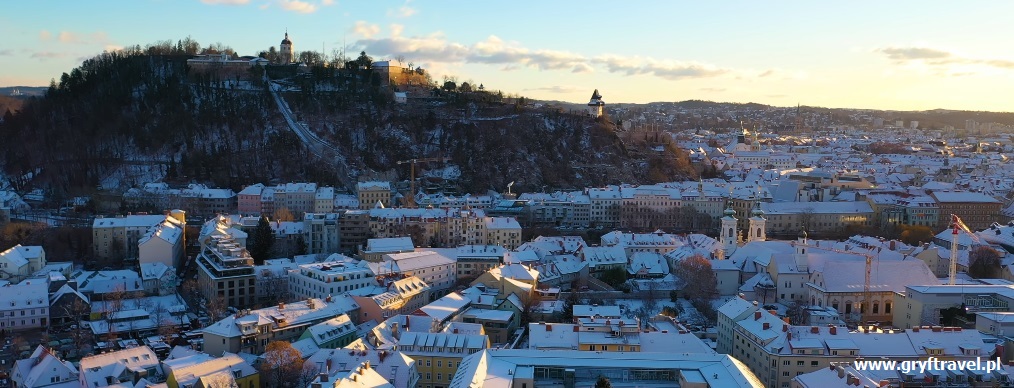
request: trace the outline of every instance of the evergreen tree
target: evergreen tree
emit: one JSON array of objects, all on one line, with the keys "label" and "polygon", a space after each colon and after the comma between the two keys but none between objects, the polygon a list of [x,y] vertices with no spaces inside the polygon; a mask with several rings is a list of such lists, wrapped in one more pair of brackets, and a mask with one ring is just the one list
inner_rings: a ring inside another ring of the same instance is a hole
[{"label": "evergreen tree", "polygon": [[611,383],[611,382],[607,377],[603,376],[600,375],[598,379],[595,384],[595,388],[612,388]]},{"label": "evergreen tree", "polygon": [[257,265],[261,265],[269,257],[274,241],[274,236],[269,221],[266,216],[262,216],[260,219],[252,236],[253,241],[251,242],[249,250]]}]

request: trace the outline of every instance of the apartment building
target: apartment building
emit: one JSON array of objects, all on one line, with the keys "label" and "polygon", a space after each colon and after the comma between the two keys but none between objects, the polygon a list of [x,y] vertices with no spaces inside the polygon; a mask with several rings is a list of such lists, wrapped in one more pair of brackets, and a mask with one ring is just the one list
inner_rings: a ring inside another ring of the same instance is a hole
[{"label": "apartment building", "polygon": [[430,287],[418,277],[404,277],[398,276],[394,278],[380,279],[385,283],[384,292],[370,296],[364,296],[352,295],[351,298],[356,302],[360,309],[360,320],[365,321],[373,320],[382,321],[399,314],[410,314],[430,302]]},{"label": "apartment building", "polygon": [[321,300],[313,298],[293,303],[280,303],[276,306],[255,310],[244,310],[223,319],[203,329],[204,351],[214,356],[222,355],[224,352],[262,354],[268,343],[275,341],[293,341],[299,338],[309,327],[347,313],[355,314],[354,310],[358,310],[359,306],[347,298],[336,298]]},{"label": "apartment building", "polygon": [[745,364],[769,387],[789,387],[794,377],[823,368],[833,362],[847,362],[857,358],[876,359],[888,356],[892,361],[923,360],[933,357],[943,360],[964,360],[990,356],[995,347],[986,345],[977,331],[956,328],[926,327],[909,330],[899,329],[881,329],[874,327],[860,326],[859,330],[850,332],[847,328],[838,326],[792,326],[776,315],[740,298],[733,298],[719,309],[719,352],[731,349],[729,354]]},{"label": "apartment building", "polygon": [[330,254],[339,252],[340,246],[339,219],[340,215],[336,213],[304,213],[303,220],[303,238],[306,248],[306,254]]},{"label": "apartment building", "polygon": [[204,295],[209,298],[220,298],[229,306],[237,308],[247,308],[257,303],[256,280],[256,273],[253,260],[248,251],[228,235],[210,235],[206,243],[202,242],[202,249],[196,260],[198,267],[198,284]]},{"label": "apartment building", "polygon": [[436,251],[426,250],[383,255],[383,261],[379,263],[369,263],[375,274],[398,274],[404,276],[411,276],[419,278],[428,285],[434,294],[443,290],[448,290],[453,287],[456,279],[456,266],[455,259]]},{"label": "apartment building", "polygon": [[343,293],[376,285],[373,272],[365,261],[356,260],[340,254],[333,254],[322,262],[299,265],[297,270],[288,274],[289,279],[288,283],[290,295],[297,299],[304,299],[309,298],[324,299],[329,296],[335,296]]},{"label": "apartment building", "polygon": [[370,181],[368,182],[361,182],[357,183],[357,192],[360,209],[371,209],[377,206],[378,201],[384,208],[392,206],[392,189],[389,182]]},{"label": "apartment building", "polygon": [[136,259],[138,255],[138,242],[151,228],[164,222],[168,215],[127,215],[108,218],[100,216],[93,221],[92,229],[93,239],[93,255],[98,259]]},{"label": "apartment building", "polygon": [[463,358],[489,348],[490,343],[488,337],[484,335],[477,335],[446,333],[406,332],[400,335],[397,346],[398,351],[416,360],[416,367],[420,376],[417,386],[427,388],[448,387],[460,365]]},{"label": "apartment building", "polygon": [[939,209],[936,229],[944,229],[950,227],[952,214],[959,216],[968,227],[974,230],[980,230],[988,228],[992,223],[1001,221],[1000,213],[1003,203],[992,197],[981,193],[961,191],[934,191],[929,194],[937,201]]},{"label": "apartment building", "polygon": [[8,284],[0,287],[0,330],[13,331],[20,331],[38,329],[48,327],[50,318],[49,285],[45,279],[30,279],[16,284]]}]

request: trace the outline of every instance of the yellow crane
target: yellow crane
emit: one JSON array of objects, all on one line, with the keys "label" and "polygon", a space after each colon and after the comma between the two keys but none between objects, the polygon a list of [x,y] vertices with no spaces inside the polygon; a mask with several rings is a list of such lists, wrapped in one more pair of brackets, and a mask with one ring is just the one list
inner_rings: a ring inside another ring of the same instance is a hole
[{"label": "yellow crane", "polygon": [[949,272],[949,285],[956,285],[958,246],[959,231],[966,233],[975,243],[980,243],[979,239],[963,222],[957,215],[951,214],[952,238],[950,247]]},{"label": "yellow crane", "polygon": [[432,157],[428,158],[419,158],[397,161],[397,165],[406,164],[410,164],[411,166],[410,193],[407,207],[416,207],[416,202],[414,198],[416,193],[415,188],[415,184],[416,180],[415,176],[416,166],[417,163],[434,162],[446,162],[450,160],[450,158],[444,157]]}]

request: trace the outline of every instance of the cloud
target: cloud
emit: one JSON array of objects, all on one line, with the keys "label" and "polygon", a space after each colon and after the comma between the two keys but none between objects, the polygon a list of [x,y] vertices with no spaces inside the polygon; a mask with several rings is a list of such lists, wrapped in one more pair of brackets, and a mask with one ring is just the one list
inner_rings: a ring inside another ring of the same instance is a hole
[{"label": "cloud", "polygon": [[418,63],[429,65],[436,63],[464,63],[496,65],[503,71],[510,71],[522,68],[533,68],[539,70],[566,70],[572,73],[587,73],[603,67],[607,72],[628,75],[647,75],[669,80],[705,78],[742,74],[755,78],[759,73],[725,68],[709,64],[689,61],[662,60],[651,58],[618,56],[610,55],[591,57],[569,51],[527,48],[516,42],[508,42],[496,36],[490,36],[486,39],[469,45],[450,41],[440,33],[424,36],[401,37],[402,29],[392,27],[392,36],[388,38],[372,38],[379,32],[379,28],[365,22],[359,22],[350,30],[364,37],[355,42],[355,47],[376,56],[392,56],[403,55]]},{"label": "cloud", "polygon": [[39,34],[39,36],[40,40],[45,41],[49,41],[47,40],[51,39],[52,35],[49,31],[45,30],[41,30]]},{"label": "cloud", "polygon": [[7,49],[2,49],[4,50],[0,50],[0,56],[10,56],[14,55],[14,54],[13,50]]},{"label": "cloud", "polygon": [[900,64],[919,63],[940,69],[945,68],[953,70],[954,67],[962,67],[962,71],[938,71],[937,75],[961,76],[970,75],[974,73],[966,69],[971,66],[989,67],[1004,70],[1014,70],[1014,60],[1000,59],[986,59],[963,56],[957,53],[939,49],[924,47],[887,47],[875,49],[874,52],[885,54],[887,58]]},{"label": "cloud", "polygon": [[628,75],[651,75],[670,80],[678,80],[690,78],[707,78],[730,74],[732,70],[718,67],[711,65],[691,62],[669,61],[661,61],[650,58],[607,56],[601,56],[591,60],[595,63],[605,65],[610,73],[622,73]]},{"label": "cloud", "polygon": [[300,13],[307,14],[312,13],[317,11],[317,5],[305,1],[297,0],[279,0],[278,3],[284,10]]},{"label": "cloud", "polygon": [[758,75],[759,78],[762,78],[770,76],[776,73],[775,72],[774,70],[766,70]]},{"label": "cloud", "polygon": [[245,5],[249,3],[249,0],[201,0],[202,3],[212,5]]},{"label": "cloud", "polygon": [[562,94],[579,92],[584,89],[572,86],[547,86],[549,87],[528,88],[523,91],[538,91],[551,93]]},{"label": "cloud", "polygon": [[890,59],[900,61],[927,59],[939,59],[953,57],[952,53],[946,51],[923,47],[887,47],[874,50],[884,54]]},{"label": "cloud", "polygon": [[68,31],[60,31],[57,35],[57,40],[62,43],[73,44],[99,44],[103,45],[108,44],[109,40],[108,35],[102,31],[98,31],[91,33],[79,33]]},{"label": "cloud", "polygon": [[726,88],[708,87],[704,88],[700,88],[698,89],[699,91],[708,92],[723,92],[727,90]]},{"label": "cloud", "polygon": [[397,37],[401,35],[404,30],[404,26],[399,24],[391,24],[389,27],[391,31],[391,36],[393,37]]},{"label": "cloud", "polygon": [[322,0],[321,3],[322,5],[326,6],[330,6],[335,4],[335,1],[333,0]]},{"label": "cloud", "polygon": [[353,27],[349,28],[349,32],[362,36],[364,39],[368,39],[380,32],[380,27],[375,24],[371,24],[361,20],[355,23]]},{"label": "cloud", "polygon": [[409,6],[409,2],[407,2],[396,10],[390,9],[387,13],[388,17],[408,18],[412,16],[418,12],[417,10]]},{"label": "cloud", "polygon": [[39,59],[43,60],[59,58],[67,56],[68,54],[64,52],[40,51],[38,52],[34,52],[30,57],[35,59]]}]

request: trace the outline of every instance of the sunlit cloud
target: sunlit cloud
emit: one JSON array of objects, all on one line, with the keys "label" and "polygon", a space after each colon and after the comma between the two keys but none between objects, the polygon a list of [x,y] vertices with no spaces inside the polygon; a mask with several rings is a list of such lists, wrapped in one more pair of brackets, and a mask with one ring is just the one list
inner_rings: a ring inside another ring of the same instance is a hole
[{"label": "sunlit cloud", "polygon": [[52,34],[47,30],[41,30],[39,34],[39,36],[40,40],[44,41],[48,41],[52,38]]},{"label": "sunlit cloud", "polygon": [[333,0],[322,0],[321,4],[325,6],[330,6],[335,4],[335,1]]},{"label": "sunlit cloud", "polygon": [[401,35],[404,30],[404,26],[399,24],[391,24],[389,27],[391,31],[391,36],[393,37],[397,37]]},{"label": "sunlit cloud", "polygon": [[701,88],[697,89],[700,91],[707,92],[723,92],[727,90],[726,88],[711,87],[707,87],[705,88]]},{"label": "sunlit cloud", "polygon": [[216,5],[244,5],[248,4],[250,0],[201,0],[201,2],[205,4]]},{"label": "sunlit cloud", "polygon": [[594,71],[597,66],[611,73],[630,75],[647,75],[672,80],[718,77],[726,75],[741,74],[751,77],[771,72],[767,71],[760,73],[729,69],[709,64],[689,61],[662,60],[651,58],[608,55],[589,57],[568,51],[527,48],[516,42],[508,42],[496,36],[468,45],[449,41],[440,33],[424,36],[402,37],[399,30],[389,38],[369,38],[379,32],[379,28],[364,22],[358,22],[352,30],[365,38],[357,41],[355,45],[368,53],[384,56],[402,55],[421,63],[467,63],[491,65],[501,65],[501,71],[510,71],[528,67],[540,70],[568,70],[574,73],[585,73]]},{"label": "sunlit cloud", "polygon": [[375,24],[371,24],[361,20],[355,23],[353,27],[349,28],[349,32],[361,36],[365,39],[368,39],[380,32],[380,27]]},{"label": "sunlit cloud", "polygon": [[295,0],[279,0],[278,3],[282,9],[289,11],[306,14],[312,13],[317,11],[317,5],[305,1]]},{"label": "sunlit cloud", "polygon": [[975,74],[969,67],[986,67],[1004,70],[1014,70],[1014,60],[1000,59],[984,59],[965,56],[951,51],[919,46],[920,47],[890,47],[874,49],[874,52],[880,53],[899,64],[908,65],[920,65],[945,69],[938,69],[933,74],[951,76],[963,76]]},{"label": "sunlit cloud", "polygon": [[109,39],[107,34],[102,31],[98,31],[89,34],[85,33],[79,33],[68,31],[60,31],[57,35],[57,40],[62,43],[73,44],[100,44],[104,45],[108,43]]}]

